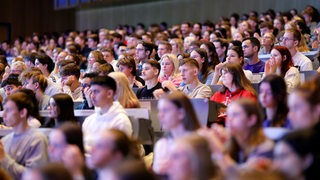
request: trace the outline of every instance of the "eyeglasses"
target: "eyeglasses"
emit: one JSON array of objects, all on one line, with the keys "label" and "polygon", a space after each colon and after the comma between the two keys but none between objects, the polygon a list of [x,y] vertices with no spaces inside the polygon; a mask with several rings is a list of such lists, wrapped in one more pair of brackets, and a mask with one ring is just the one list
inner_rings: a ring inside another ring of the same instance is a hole
[{"label": "eyeglasses", "polygon": [[292,38],[282,37],[278,40],[283,41],[296,40]]}]

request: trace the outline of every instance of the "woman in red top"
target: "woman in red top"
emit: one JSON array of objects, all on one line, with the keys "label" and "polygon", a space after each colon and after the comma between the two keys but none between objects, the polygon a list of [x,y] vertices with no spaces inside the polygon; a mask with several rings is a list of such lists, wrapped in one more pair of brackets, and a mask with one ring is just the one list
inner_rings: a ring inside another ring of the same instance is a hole
[{"label": "woman in red top", "polygon": [[222,103],[226,105],[226,106],[231,102],[237,99],[245,97],[248,98],[252,98],[250,99],[256,100],[256,92],[253,87],[251,83],[246,77],[242,68],[239,64],[230,63],[226,63],[221,70],[222,82],[223,85],[220,91],[221,92],[216,92],[210,99],[210,100]]}]

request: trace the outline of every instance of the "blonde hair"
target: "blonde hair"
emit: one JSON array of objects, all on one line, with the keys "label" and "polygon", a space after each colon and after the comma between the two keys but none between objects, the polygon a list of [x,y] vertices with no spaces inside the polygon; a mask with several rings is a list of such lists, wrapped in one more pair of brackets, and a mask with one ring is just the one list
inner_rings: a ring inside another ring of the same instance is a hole
[{"label": "blonde hair", "polygon": [[[164,54],[161,59],[160,61],[160,65],[162,66],[161,64],[164,58],[167,58],[173,63],[174,69],[170,76],[169,80],[171,80],[175,78],[175,77],[179,75],[179,61],[176,55],[172,54]],[[161,66],[160,75],[159,73],[159,78],[161,78],[165,76],[164,71],[163,73],[163,69]]]},{"label": "blonde hair", "polygon": [[125,108],[139,108],[141,107],[139,101],[130,86],[130,85],[129,81],[125,74],[121,72],[112,72],[107,75],[111,77],[116,81],[117,85],[117,89],[115,93],[115,99],[118,100],[121,105]]}]

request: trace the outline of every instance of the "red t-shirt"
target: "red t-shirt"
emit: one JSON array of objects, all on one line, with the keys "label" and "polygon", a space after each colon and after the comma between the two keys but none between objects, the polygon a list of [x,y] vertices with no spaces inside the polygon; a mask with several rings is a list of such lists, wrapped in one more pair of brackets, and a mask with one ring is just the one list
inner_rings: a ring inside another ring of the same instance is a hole
[{"label": "red t-shirt", "polygon": [[256,100],[256,96],[250,92],[241,88],[237,90],[234,92],[230,92],[227,88],[225,92],[225,93],[220,92],[216,92],[210,99],[212,101],[219,102],[226,105],[226,106],[231,102],[240,98],[249,98],[254,100],[255,102]]}]

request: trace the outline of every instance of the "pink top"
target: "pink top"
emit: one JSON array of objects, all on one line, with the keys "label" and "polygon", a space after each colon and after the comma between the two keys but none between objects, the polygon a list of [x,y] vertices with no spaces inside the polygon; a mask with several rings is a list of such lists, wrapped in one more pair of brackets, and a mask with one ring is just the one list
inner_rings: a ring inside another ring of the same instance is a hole
[{"label": "pink top", "polygon": [[182,84],[182,79],[181,75],[179,75],[177,76],[173,78],[172,79],[170,75],[170,77],[166,77],[162,76],[164,77],[159,77],[159,82],[161,83],[166,80],[168,80],[172,82],[176,87],[180,86],[181,82]]}]

